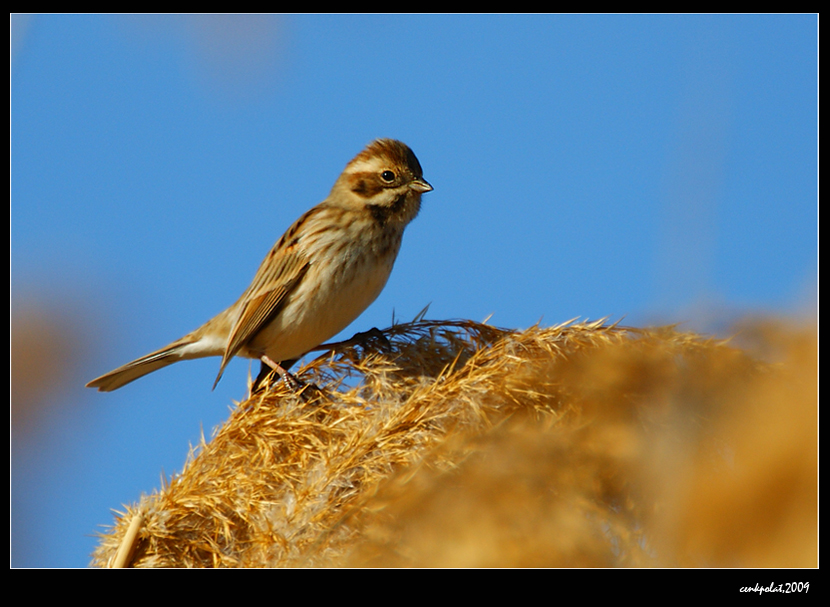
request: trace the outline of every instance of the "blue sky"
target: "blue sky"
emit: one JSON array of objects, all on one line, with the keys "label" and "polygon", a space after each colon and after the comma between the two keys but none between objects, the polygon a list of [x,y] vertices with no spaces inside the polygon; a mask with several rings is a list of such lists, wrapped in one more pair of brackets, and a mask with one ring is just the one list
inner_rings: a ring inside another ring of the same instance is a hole
[{"label": "blue sky", "polygon": [[324,198],[344,165],[374,137],[398,137],[413,148],[434,191],[425,195],[421,213],[408,229],[395,269],[383,294],[345,333],[390,325],[391,318],[410,319],[429,303],[429,318],[468,318],[516,328],[607,316],[635,325],[670,321],[717,333],[742,314],[802,315],[815,310],[817,287],[817,21],[816,15],[559,16],[151,16],[42,15],[12,18],[11,109],[11,283],[13,312],[40,310],[73,336],[59,357],[72,362],[36,425],[12,437],[12,564],[20,566],[85,566],[111,510],[159,487],[160,474],[181,470],[190,444],[219,424],[244,393],[249,362],[234,360],[213,393],[218,358],[177,364],[107,395],[83,388],[85,381],[186,334],[234,301],[248,284],[264,254],[297,216]]}]

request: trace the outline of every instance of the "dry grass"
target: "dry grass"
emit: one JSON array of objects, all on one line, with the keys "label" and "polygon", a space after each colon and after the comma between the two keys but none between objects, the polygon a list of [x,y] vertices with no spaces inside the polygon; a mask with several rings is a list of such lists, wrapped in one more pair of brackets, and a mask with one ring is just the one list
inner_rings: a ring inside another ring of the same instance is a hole
[{"label": "dry grass", "polygon": [[756,324],[755,342],[777,361],[765,364],[730,345],[668,328],[640,330],[587,322],[513,332],[478,323],[418,321],[384,330],[392,348],[360,346],[314,361],[297,372],[302,380],[320,387],[297,394],[281,382],[241,403],[208,443],[197,446],[181,474],[119,516],[94,553],[94,566],[113,565],[120,545],[122,563],[134,567],[450,566],[817,566],[817,349],[815,333]]}]

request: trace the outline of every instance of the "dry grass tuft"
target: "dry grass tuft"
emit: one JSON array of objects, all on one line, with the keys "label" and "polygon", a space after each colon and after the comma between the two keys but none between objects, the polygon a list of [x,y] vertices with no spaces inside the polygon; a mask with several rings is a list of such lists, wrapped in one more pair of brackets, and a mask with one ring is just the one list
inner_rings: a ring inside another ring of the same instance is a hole
[{"label": "dry grass tuft", "polygon": [[138,567],[436,566],[817,566],[817,353],[815,333],[759,325],[755,341],[779,360],[763,364],[728,344],[667,328],[641,330],[589,322],[515,332],[468,321],[419,321],[386,329],[388,349],[376,341],[315,360],[297,373],[310,387],[300,395],[280,382],[240,403],[210,442],[197,446],[181,474],[120,516],[94,553],[94,566],[122,564]]}]

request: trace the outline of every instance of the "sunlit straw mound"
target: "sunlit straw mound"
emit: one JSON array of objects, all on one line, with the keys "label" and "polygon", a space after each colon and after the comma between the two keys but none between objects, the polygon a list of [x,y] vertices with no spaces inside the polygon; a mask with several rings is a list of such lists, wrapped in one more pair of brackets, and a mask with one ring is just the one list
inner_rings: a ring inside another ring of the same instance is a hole
[{"label": "sunlit straw mound", "polygon": [[307,387],[301,393],[281,381],[241,403],[208,443],[199,446],[179,476],[120,516],[94,553],[94,565],[203,567],[338,566],[815,566],[817,562],[817,408],[815,335],[794,329],[756,331],[754,338],[769,360],[763,364],[731,345],[670,329],[638,330],[589,322],[512,332],[477,323],[420,321],[384,330],[388,345],[377,339],[315,361],[296,372]]}]

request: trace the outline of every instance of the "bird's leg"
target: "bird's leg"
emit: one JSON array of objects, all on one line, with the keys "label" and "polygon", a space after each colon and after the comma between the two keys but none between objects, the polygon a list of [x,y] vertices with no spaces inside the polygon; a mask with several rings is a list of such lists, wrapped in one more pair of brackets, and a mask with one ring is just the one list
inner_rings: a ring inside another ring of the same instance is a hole
[{"label": "bird's leg", "polygon": [[[266,355],[260,357],[261,364],[260,371],[253,385],[253,391],[257,390],[267,378],[275,372],[292,388],[297,388],[301,386],[301,382],[284,368],[281,363],[276,362]],[[286,365],[289,368],[294,361],[288,361]]]},{"label": "bird's leg", "polygon": [[267,380],[275,371],[283,379],[290,388],[301,395],[307,400],[306,392],[309,391],[312,393],[321,391],[315,385],[306,383],[300,380],[287,370],[298,360],[296,359],[286,361],[276,362],[266,355],[260,356],[261,366],[260,371],[252,387],[251,392],[255,392],[261,388],[271,384]]},{"label": "bird's leg", "polygon": [[276,370],[261,361],[260,364],[260,369],[258,374],[251,387],[251,393],[257,392],[261,388],[270,384],[271,382],[266,380]]}]

